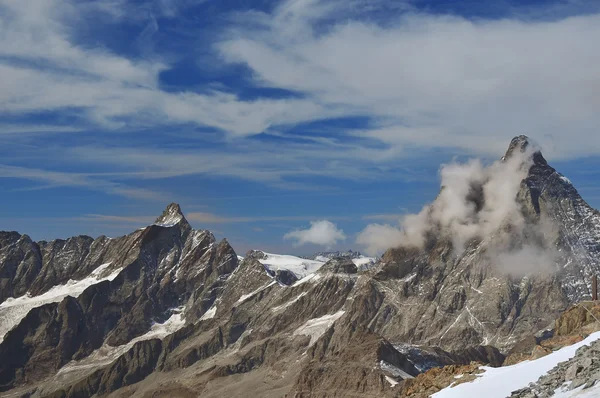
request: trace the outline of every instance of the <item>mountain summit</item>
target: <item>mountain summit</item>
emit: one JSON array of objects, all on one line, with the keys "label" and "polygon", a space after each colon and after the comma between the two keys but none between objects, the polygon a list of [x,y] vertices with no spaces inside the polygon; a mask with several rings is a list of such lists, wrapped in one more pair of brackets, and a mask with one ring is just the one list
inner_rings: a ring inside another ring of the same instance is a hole
[{"label": "mountain summit", "polygon": [[[469,363],[474,360],[499,367],[506,355],[521,351],[536,334],[553,328],[553,320],[568,306],[590,297],[591,276],[600,272],[600,214],[589,206],[566,177],[550,167],[526,136],[513,138],[503,159],[486,168],[477,162],[442,171],[444,190],[414,218],[396,247],[388,250],[380,260],[363,258],[356,253],[320,253],[319,261],[254,251],[241,260],[226,240],[218,242],[210,231],[191,229],[177,203],[170,204],[152,226],[115,239],[82,237],[39,243],[15,232],[0,232],[0,389],[14,395],[49,397],[99,396],[114,393],[119,396],[242,396],[251,390],[255,396],[362,396],[395,397],[401,395],[404,381],[434,366]],[[368,266],[356,263],[368,259]]]},{"label": "mountain summit", "polygon": [[532,152],[531,153],[531,159],[535,165],[547,165],[547,162],[543,156],[541,150],[538,145],[534,142],[527,136],[523,135],[520,135],[513,138],[510,143],[508,148],[505,154],[501,160],[506,161],[514,155],[518,153],[523,154],[528,151]]},{"label": "mountain summit", "polygon": [[185,218],[179,204],[175,203],[170,203],[163,212],[162,215],[157,218],[154,224],[161,226],[172,226],[177,224],[185,219]]}]

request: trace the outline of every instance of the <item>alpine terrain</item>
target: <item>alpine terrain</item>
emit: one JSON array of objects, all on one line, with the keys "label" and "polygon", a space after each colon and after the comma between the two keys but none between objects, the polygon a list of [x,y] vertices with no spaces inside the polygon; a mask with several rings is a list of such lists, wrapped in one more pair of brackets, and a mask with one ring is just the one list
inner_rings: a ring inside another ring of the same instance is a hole
[{"label": "alpine terrain", "polygon": [[591,297],[591,277],[600,272],[600,214],[584,201],[570,181],[550,166],[526,136],[514,137],[502,159],[487,168],[475,163],[444,168],[440,194],[418,214],[404,219],[401,239],[378,259],[365,257],[357,253],[318,253],[310,259],[252,250],[240,257],[226,240],[217,241],[210,231],[192,229],[177,203],[170,204],[154,224],[117,238],[80,236],[40,243],[17,232],[0,232],[0,396],[15,397],[85,397],[109,395],[115,397],[384,397],[402,396],[404,382],[432,368],[447,365],[469,365],[473,360],[497,368],[530,337],[553,333],[554,321],[569,306]]}]

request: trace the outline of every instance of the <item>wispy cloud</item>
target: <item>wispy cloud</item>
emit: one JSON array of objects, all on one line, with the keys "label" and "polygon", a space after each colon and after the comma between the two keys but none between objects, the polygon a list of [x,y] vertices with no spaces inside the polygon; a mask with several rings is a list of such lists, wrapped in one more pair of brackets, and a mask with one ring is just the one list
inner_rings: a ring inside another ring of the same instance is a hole
[{"label": "wispy cloud", "polygon": [[102,174],[94,174],[72,173],[51,171],[40,169],[19,167],[4,165],[0,165],[0,178],[23,179],[41,183],[41,185],[33,186],[25,190],[36,190],[63,187],[79,187],[88,189],[94,191],[99,191],[129,198],[147,200],[160,200],[165,201],[165,197],[160,193],[141,188],[135,188],[101,178]]},{"label": "wispy cloud", "polygon": [[[322,216],[298,216],[294,215],[272,216],[225,216],[207,212],[191,212],[185,214],[186,219],[191,222],[201,225],[205,224],[209,225],[226,224],[251,223],[262,222],[285,221],[304,221],[322,218]],[[134,217],[128,216],[93,214],[88,214],[83,216],[74,218],[75,220],[106,224],[106,223],[125,224],[133,226],[148,225],[152,223],[156,218],[156,216],[136,216]],[[330,217],[334,220],[347,219],[350,217]],[[256,226],[255,230],[264,230]]]},{"label": "wispy cloud", "polygon": [[389,213],[385,214],[378,214],[366,215],[362,217],[363,220],[367,220],[386,221],[397,221],[401,219],[404,215],[407,215],[404,213]]}]

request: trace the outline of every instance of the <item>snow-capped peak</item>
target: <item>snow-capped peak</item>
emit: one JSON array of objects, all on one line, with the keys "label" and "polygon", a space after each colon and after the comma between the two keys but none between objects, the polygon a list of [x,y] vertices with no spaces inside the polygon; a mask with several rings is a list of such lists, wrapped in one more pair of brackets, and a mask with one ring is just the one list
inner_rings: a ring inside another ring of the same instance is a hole
[{"label": "snow-capped peak", "polygon": [[168,227],[174,226],[180,222],[185,219],[180,207],[178,203],[170,203],[167,207],[163,212],[161,216],[157,218],[154,224],[159,226]]}]

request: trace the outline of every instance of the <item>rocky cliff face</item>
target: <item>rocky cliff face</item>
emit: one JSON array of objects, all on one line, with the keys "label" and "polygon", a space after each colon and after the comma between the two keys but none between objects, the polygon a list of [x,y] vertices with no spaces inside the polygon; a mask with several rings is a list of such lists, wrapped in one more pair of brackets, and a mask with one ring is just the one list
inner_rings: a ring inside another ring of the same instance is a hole
[{"label": "rocky cliff face", "polygon": [[[590,295],[587,277],[598,270],[600,258],[600,216],[583,201],[571,183],[549,166],[539,151],[528,152],[529,140],[519,136],[512,141],[503,161],[521,153],[532,153],[515,198],[522,223],[508,220],[484,236],[473,237],[458,248],[455,237],[441,231],[429,232],[423,246],[406,245],[388,250],[375,267],[362,268],[349,258],[334,258],[321,262],[251,251],[241,261],[226,239],[218,243],[209,231],[192,229],[177,204],[171,204],[153,225],[116,239],[80,237],[50,242],[33,242],[29,237],[12,232],[0,234],[0,387],[0,391],[31,396],[73,397],[111,394],[115,396],[241,396],[250,391],[261,397],[400,396],[403,381],[437,365],[467,365],[473,360],[500,366],[506,354],[516,343],[548,326],[567,305]],[[508,257],[519,267],[532,271],[517,275],[503,268],[514,264],[498,260],[499,248],[516,254],[532,248],[553,255],[543,273],[533,271],[524,256]],[[468,194],[474,209],[483,209],[490,199],[485,191],[476,187]]]}]

